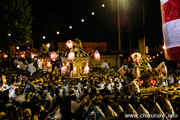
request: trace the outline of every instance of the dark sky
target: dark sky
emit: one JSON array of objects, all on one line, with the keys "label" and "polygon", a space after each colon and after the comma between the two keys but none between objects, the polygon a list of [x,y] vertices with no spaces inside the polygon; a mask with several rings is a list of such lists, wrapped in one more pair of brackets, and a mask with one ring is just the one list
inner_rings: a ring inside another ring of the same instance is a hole
[{"label": "dark sky", "polygon": [[[70,39],[74,40],[74,38],[79,37],[83,41],[95,41],[99,42],[104,41],[111,42],[114,49],[116,49],[118,40],[117,17],[117,0],[59,0],[45,1],[39,0],[32,2],[33,29],[33,39],[40,42],[41,41],[48,42],[52,40],[58,40],[64,42]],[[152,48],[161,44],[163,44],[161,19],[160,8],[160,0],[122,0],[123,2],[121,13],[122,43],[122,49],[129,49],[129,41],[132,40],[132,48],[135,49],[138,47],[137,41],[143,38],[143,11],[142,7],[144,1],[145,10],[144,14],[145,18],[145,25],[146,45]],[[60,35],[58,37],[56,34],[57,29],[60,31]],[[93,17],[91,14],[92,11],[96,13]],[[42,37],[44,35],[46,36],[46,40],[43,40]],[[70,31],[69,27],[71,24],[73,28]],[[101,6],[104,2],[105,6],[103,9]],[[83,24],[81,21],[82,17],[85,21]]]}]

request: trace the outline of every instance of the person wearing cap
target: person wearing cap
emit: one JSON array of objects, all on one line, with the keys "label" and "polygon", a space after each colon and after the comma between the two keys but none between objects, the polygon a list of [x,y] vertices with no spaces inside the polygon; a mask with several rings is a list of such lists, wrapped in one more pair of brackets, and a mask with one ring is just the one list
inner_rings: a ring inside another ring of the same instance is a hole
[{"label": "person wearing cap", "polygon": [[25,89],[25,93],[34,93],[35,91],[34,84],[33,86],[31,82],[33,82],[28,80],[27,79]]}]

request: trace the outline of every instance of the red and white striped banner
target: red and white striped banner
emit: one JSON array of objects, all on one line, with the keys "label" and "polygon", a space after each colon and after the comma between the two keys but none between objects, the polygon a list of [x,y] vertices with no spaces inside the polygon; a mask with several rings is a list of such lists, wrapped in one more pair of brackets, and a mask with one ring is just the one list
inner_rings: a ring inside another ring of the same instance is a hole
[{"label": "red and white striped banner", "polygon": [[180,0],[161,0],[161,10],[163,26],[164,42],[166,47],[165,54],[166,58],[169,60],[180,61]]}]

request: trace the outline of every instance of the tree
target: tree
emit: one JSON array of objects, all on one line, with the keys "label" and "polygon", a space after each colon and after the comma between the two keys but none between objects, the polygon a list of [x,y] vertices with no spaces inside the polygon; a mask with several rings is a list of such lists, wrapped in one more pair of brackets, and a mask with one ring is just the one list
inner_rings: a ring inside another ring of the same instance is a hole
[{"label": "tree", "polygon": [[31,5],[29,5],[29,0],[1,0],[0,3],[0,29],[0,48],[5,48],[8,44],[13,43],[20,45],[25,45],[27,40],[30,43],[32,43],[31,35],[32,31],[32,24],[31,9]]}]

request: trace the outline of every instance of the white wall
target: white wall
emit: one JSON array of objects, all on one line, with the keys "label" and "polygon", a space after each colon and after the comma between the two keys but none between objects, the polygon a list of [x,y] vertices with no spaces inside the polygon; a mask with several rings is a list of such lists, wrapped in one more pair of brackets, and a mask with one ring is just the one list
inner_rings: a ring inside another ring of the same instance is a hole
[{"label": "white wall", "polygon": [[96,63],[99,68],[99,64],[100,64],[106,60],[107,60],[108,65],[110,62],[111,65],[109,66],[117,66],[118,60],[120,62],[117,55],[101,55],[100,61],[97,61],[93,59],[92,61],[93,67],[94,65],[95,67]]}]

